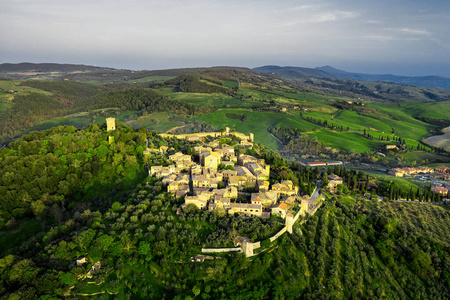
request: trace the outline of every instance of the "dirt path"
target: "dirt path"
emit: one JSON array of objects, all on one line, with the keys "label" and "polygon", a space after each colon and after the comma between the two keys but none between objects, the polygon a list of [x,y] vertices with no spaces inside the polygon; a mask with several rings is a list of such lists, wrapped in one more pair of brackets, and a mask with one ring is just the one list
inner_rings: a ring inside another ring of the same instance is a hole
[{"label": "dirt path", "polygon": [[170,133],[177,129],[185,127],[187,125],[180,125],[182,126],[177,126],[172,128],[167,131],[166,132],[166,133]]}]

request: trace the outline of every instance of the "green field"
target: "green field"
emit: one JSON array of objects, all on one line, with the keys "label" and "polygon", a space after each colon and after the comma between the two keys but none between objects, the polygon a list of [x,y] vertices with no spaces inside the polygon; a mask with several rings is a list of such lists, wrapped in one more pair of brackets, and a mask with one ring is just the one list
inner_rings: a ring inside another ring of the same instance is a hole
[{"label": "green field", "polygon": [[382,142],[371,140],[364,138],[361,134],[353,132],[339,132],[331,131],[326,129],[322,129],[315,132],[308,133],[309,136],[313,137],[317,137],[318,140],[336,149],[357,153],[361,153],[366,152],[377,146],[385,144]]},{"label": "green field", "polygon": [[148,77],[144,77],[136,79],[130,79],[129,81],[134,83],[135,81],[136,83],[147,82],[163,83],[166,81],[175,78],[175,76],[146,76]]},{"label": "green field", "polygon": [[238,82],[236,81],[232,81],[222,80],[223,84],[227,87],[232,88],[238,88],[239,86]]},{"label": "green field", "polygon": [[411,116],[416,117],[418,116],[427,118],[436,119],[450,119],[450,101],[439,101],[441,102],[423,103],[401,103],[401,109]]},{"label": "green field", "polygon": [[339,121],[343,123],[345,128],[345,124],[351,128],[356,128],[355,130],[363,131],[364,128],[369,129],[374,129],[378,131],[384,132],[386,133],[391,132],[391,126],[387,125],[379,120],[372,118],[360,115],[353,111],[342,110],[335,114],[333,119]]},{"label": "green field", "polygon": [[371,105],[375,108],[385,112],[395,117],[397,120],[382,116],[380,119],[382,122],[394,128],[395,130],[395,134],[404,138],[408,138],[418,140],[422,140],[422,139],[431,135],[429,131],[435,127],[435,126],[425,123],[414,118],[405,112],[390,106],[393,105],[381,104],[375,104],[375,103]]},{"label": "green field", "polygon": [[[319,126],[303,120],[298,117],[276,113],[261,112],[239,109],[222,109],[214,112],[210,114],[193,117],[192,120],[202,121],[217,128],[223,128],[228,127],[233,128],[237,131],[247,134],[251,132],[255,134],[255,141],[258,143],[262,143],[266,146],[278,150],[282,147],[281,143],[266,130],[270,127],[279,127],[298,128],[307,131],[319,129]],[[247,118],[244,122],[234,119],[230,119],[226,117],[226,113],[235,113],[246,114]]]},{"label": "green field", "polygon": [[9,102],[12,101],[15,95],[20,94],[27,94],[32,92],[39,93],[46,95],[51,95],[54,93],[43,91],[43,90],[30,87],[26,86],[22,86],[18,85],[23,81],[21,80],[0,80],[0,111],[10,109],[14,106],[14,102]]},{"label": "green field", "polygon": [[38,89],[26,86],[22,86],[18,85],[24,80],[0,80],[0,90],[7,93],[10,91],[13,91],[19,93],[29,93],[34,92],[43,94],[48,95],[53,95],[53,93]]},{"label": "green field", "polygon": [[143,127],[147,129],[154,130],[161,132],[165,132],[174,127],[179,126],[185,124],[182,122],[172,122],[168,120],[169,115],[168,112],[158,112],[160,113],[155,113],[148,115],[144,117],[140,117],[135,120],[126,121],[125,123],[133,127],[134,128],[138,128]]}]

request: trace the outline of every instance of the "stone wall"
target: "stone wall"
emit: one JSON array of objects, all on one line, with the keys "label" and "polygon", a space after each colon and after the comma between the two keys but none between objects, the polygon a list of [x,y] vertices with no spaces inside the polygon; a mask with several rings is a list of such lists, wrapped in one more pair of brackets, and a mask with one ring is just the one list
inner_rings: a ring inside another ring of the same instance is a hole
[{"label": "stone wall", "polygon": [[[185,139],[189,137],[197,136],[201,138],[203,138],[209,135],[209,136],[216,137],[220,137],[222,133],[218,132],[201,132],[203,133],[184,134],[177,135],[169,134],[159,134],[163,137],[175,137],[179,139]],[[247,140],[249,139],[249,136],[246,135],[238,132],[234,132],[229,134],[234,135],[238,137],[239,138]]]},{"label": "stone wall", "polygon": [[241,247],[236,247],[234,248],[202,248],[201,251],[203,253],[216,253],[233,252],[238,252],[242,251]]},{"label": "stone wall", "polygon": [[271,237],[270,238],[270,242],[272,242],[279,238],[279,237],[287,231],[287,227],[283,227],[283,229],[281,229],[278,233]]}]

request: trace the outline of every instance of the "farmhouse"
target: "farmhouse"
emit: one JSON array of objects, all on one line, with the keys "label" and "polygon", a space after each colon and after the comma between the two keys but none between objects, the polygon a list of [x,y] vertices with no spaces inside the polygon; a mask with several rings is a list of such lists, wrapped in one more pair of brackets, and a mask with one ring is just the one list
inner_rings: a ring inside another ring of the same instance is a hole
[{"label": "farmhouse", "polygon": [[328,183],[328,187],[332,193],[337,191],[337,185],[342,184],[343,184],[343,179],[340,177],[334,174],[330,174],[328,177],[329,181]]},{"label": "farmhouse", "polygon": [[431,191],[435,193],[437,193],[443,196],[447,196],[448,194],[448,189],[444,187],[439,187],[435,186],[431,188]]}]

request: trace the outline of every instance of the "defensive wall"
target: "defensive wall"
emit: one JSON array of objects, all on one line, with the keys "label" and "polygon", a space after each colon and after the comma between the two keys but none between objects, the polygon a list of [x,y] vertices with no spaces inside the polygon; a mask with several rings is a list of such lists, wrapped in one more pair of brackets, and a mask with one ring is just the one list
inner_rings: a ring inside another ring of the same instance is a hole
[{"label": "defensive wall", "polygon": [[[227,134],[226,133],[214,132],[203,132],[201,133],[183,134],[173,135],[175,134],[170,134],[164,133],[159,136],[166,137],[175,137],[179,139],[187,139],[204,138],[208,136],[215,137],[227,136]],[[239,138],[245,140],[250,140],[250,135],[246,135],[242,133],[236,132],[231,132],[230,135],[234,135]]]},{"label": "defensive wall", "polygon": [[240,247],[236,247],[232,248],[202,248],[201,251],[203,253],[215,253],[232,252],[241,252],[242,250],[242,248]]}]

